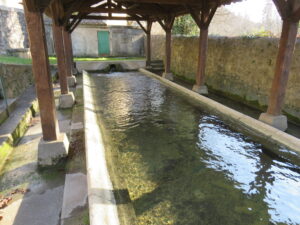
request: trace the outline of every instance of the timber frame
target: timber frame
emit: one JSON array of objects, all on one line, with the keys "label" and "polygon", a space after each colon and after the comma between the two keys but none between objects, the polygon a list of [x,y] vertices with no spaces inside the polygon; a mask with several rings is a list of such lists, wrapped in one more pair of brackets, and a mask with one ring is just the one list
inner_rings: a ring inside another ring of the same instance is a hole
[{"label": "timber frame", "polygon": [[[68,93],[67,77],[71,76],[71,72],[74,67],[71,38],[70,35],[82,20],[132,20],[138,23],[147,35],[147,66],[150,66],[151,60],[151,27],[154,22],[158,22],[166,32],[166,48],[165,71],[164,76],[169,79],[167,75],[172,79],[171,68],[171,32],[174,21],[177,16],[190,13],[200,30],[198,68],[196,76],[196,83],[193,90],[203,94],[200,89],[205,87],[205,69],[208,41],[208,32],[209,26],[218,7],[243,0],[23,0],[28,33],[29,33],[30,47],[32,55],[33,69],[40,109],[44,140],[49,141],[56,140],[58,135],[54,99],[50,74],[48,55],[42,14],[42,12],[52,18],[55,43],[58,61],[61,89],[62,94]],[[291,63],[296,40],[300,15],[300,0],[273,0],[283,21],[282,32],[275,69],[275,73],[271,88],[267,113],[266,114],[272,117],[281,116]],[[143,25],[142,21],[147,22],[147,26]]]},{"label": "timber frame", "polygon": [[[64,26],[66,30],[70,32],[74,30],[77,25],[84,19],[101,20],[123,20],[146,21],[154,22],[166,19],[171,13],[174,17],[190,13],[190,8],[196,11],[202,10],[204,8],[217,8],[222,5],[229,4],[234,2],[243,1],[241,0],[83,0],[25,0],[29,11],[34,12],[41,11],[39,12],[44,12],[53,19],[56,25],[60,26]],[[116,14],[127,14],[127,16],[120,16]]]}]

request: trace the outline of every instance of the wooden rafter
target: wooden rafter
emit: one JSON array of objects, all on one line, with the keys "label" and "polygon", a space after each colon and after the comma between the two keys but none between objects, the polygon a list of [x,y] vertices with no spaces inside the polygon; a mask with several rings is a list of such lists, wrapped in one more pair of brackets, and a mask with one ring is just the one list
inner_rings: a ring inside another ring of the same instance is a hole
[{"label": "wooden rafter", "polygon": [[[123,17],[111,16],[112,17],[106,16],[90,15],[85,15],[87,16],[83,16],[82,19],[91,20],[121,20],[136,21],[136,20],[145,21],[148,19],[144,18],[143,18],[135,16],[124,17],[122,16]],[[73,18],[72,16],[71,18]]]},{"label": "wooden rafter", "polygon": [[174,23],[175,17],[174,15],[170,14],[164,19],[157,19],[157,20],[161,26],[165,31],[170,31],[172,28]]},{"label": "wooden rafter", "polygon": [[187,7],[192,17],[198,26],[198,27],[203,29],[207,29],[210,24],[211,21],[218,7],[217,5],[216,5],[211,8],[206,8],[206,7],[202,9],[198,10],[193,8],[194,7],[188,6]]}]

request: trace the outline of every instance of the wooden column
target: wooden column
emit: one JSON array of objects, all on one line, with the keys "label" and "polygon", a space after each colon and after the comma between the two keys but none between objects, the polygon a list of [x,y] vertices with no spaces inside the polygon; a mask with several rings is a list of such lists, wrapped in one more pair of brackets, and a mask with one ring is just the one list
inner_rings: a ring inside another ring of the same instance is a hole
[{"label": "wooden column", "polygon": [[204,29],[200,29],[199,47],[198,64],[196,78],[196,86],[203,86],[205,83],[205,77],[206,59],[207,55],[208,37],[208,28],[202,28]]},{"label": "wooden column", "polygon": [[146,66],[149,67],[151,66],[151,33],[152,23],[151,21],[147,21],[147,34],[146,32],[147,38],[147,46],[146,55],[147,59],[146,62]]},{"label": "wooden column", "polygon": [[30,47],[32,58],[32,68],[34,77],[37,96],[39,105],[41,122],[42,126],[43,138],[46,141],[52,141],[57,140],[58,134],[58,130],[56,116],[54,97],[49,63],[47,47],[45,36],[44,24],[43,17],[42,13],[38,11],[34,12],[29,12],[26,5],[26,1],[23,0],[24,11],[28,34],[29,35]]},{"label": "wooden column", "polygon": [[73,59],[72,45],[71,38],[71,34],[63,29],[63,33],[64,49],[66,58],[67,72],[67,76],[72,76],[73,62],[74,64]]},{"label": "wooden column", "polygon": [[148,67],[148,69],[151,65],[151,33],[152,25],[152,21],[147,20],[147,26],[146,28],[142,25],[140,21],[137,20],[137,22],[145,33],[147,38],[146,43],[147,43],[146,48],[146,67]]},{"label": "wooden column", "polygon": [[299,22],[293,22],[288,20],[284,20],[283,23],[282,30],[276,64],[275,71],[275,75],[272,84],[269,100],[268,108],[267,113],[271,115],[276,116],[280,115],[283,107],[285,94],[289,75],[290,66],[292,61],[292,57],[295,46]]},{"label": "wooden column", "polygon": [[165,50],[166,62],[165,69],[165,73],[170,73],[171,71],[171,30],[167,29],[169,30],[166,30],[166,35]]},{"label": "wooden column", "polygon": [[57,59],[58,71],[60,84],[61,92],[62,95],[70,93],[69,92],[67,80],[68,69],[66,61],[66,57],[64,49],[63,32],[63,27],[59,26],[58,26],[53,23],[52,27],[53,33],[54,42]]},{"label": "wooden column", "polygon": [[195,76],[196,83],[193,88],[193,90],[201,94],[208,94],[208,91],[206,86],[205,85],[205,76],[206,60],[207,56],[208,36],[208,29],[211,21],[216,11],[218,6],[217,5],[211,8],[207,7],[209,6],[205,4],[201,10],[195,10],[194,8],[190,7],[189,8],[191,15],[198,26],[200,30],[199,45],[199,46],[198,64],[196,78]]},{"label": "wooden column", "polygon": [[283,21],[282,30],[277,57],[274,76],[270,93],[267,112],[260,115],[259,120],[264,122],[281,130],[286,130],[288,126],[286,116],[282,115],[282,110],[284,103],[284,99],[286,91],[291,63],[297,37],[297,33],[299,24],[300,14],[300,6],[299,1],[289,0],[286,1],[282,0],[273,0],[274,3]]},{"label": "wooden column", "polygon": [[171,33],[175,18],[175,16],[173,15],[169,15],[166,19],[162,20],[158,20],[158,21],[164,30],[165,30],[166,34],[165,53],[165,72],[162,76],[170,80],[173,80],[173,76],[171,72]]}]

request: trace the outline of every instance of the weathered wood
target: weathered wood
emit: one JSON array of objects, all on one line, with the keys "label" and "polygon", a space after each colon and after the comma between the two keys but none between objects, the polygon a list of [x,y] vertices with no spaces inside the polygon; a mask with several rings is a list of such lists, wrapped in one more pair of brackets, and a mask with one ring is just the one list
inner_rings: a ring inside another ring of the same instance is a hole
[{"label": "weathered wood", "polygon": [[[88,15],[87,16],[83,16],[82,19],[93,20],[121,20],[136,21],[136,20],[143,21],[147,21],[147,18],[144,18],[136,16],[123,17],[122,15],[122,17],[112,16],[111,17],[107,16]],[[74,18],[73,16],[70,18]]]},{"label": "weathered wood", "polygon": [[218,6],[215,6],[211,8],[204,8],[201,10],[196,10],[189,6],[188,7],[191,14],[191,15],[195,22],[198,26],[200,30],[199,44],[199,48],[198,65],[196,77],[196,85],[200,87],[204,85],[205,83],[205,76],[206,60],[207,56],[208,36],[208,29],[211,21],[216,11]]},{"label": "weathered wood", "polygon": [[68,70],[67,69],[66,58],[64,49],[63,32],[63,27],[53,24],[52,26],[54,43],[57,59],[58,71],[60,84],[61,94],[68,94],[69,90],[68,88],[67,77]]},{"label": "weathered wood", "polygon": [[166,45],[165,52],[166,62],[165,69],[165,73],[171,73],[171,30],[167,30],[166,33]]},{"label": "weathered wood", "polygon": [[39,105],[41,122],[42,126],[43,138],[46,141],[50,141],[57,140],[58,134],[58,130],[56,116],[54,97],[48,56],[47,45],[46,43],[44,25],[42,13],[38,12],[29,12],[26,5],[26,1],[23,0],[24,9],[25,17],[30,44],[30,48],[32,57],[32,68],[35,81],[36,91]]},{"label": "weathered wood", "polygon": [[166,34],[165,52],[165,72],[166,74],[171,73],[171,31],[174,23],[175,17],[174,15],[168,15],[168,17],[164,20],[158,20],[159,23],[164,30],[165,30]]},{"label": "weathered wood", "polygon": [[287,15],[288,13],[288,5],[286,1],[284,0],[273,0],[274,3],[277,9],[279,14],[280,14],[281,18],[284,19],[289,15]]},{"label": "weathered wood", "polygon": [[144,27],[140,21],[136,21],[140,26],[145,33],[147,38],[146,55],[146,66],[150,66],[151,64],[151,33],[152,25],[152,21],[147,21],[147,27]]},{"label": "weathered wood", "polygon": [[73,60],[72,46],[71,39],[71,34],[68,32],[64,30],[63,31],[63,35],[64,47],[66,60],[67,72],[67,76],[72,76]]},{"label": "weathered wood", "polygon": [[277,57],[276,65],[275,70],[275,74],[272,85],[269,101],[267,113],[275,116],[280,115],[283,106],[284,100],[288,79],[291,62],[296,40],[299,22],[292,22],[289,20],[284,20],[283,22],[281,38],[280,37],[279,51]]},{"label": "weathered wood", "polygon": [[152,23],[151,21],[147,21],[147,34],[146,32],[147,38],[147,44],[146,59],[146,66],[149,66],[147,67],[151,66],[151,35]]},{"label": "weathered wood", "polygon": [[198,65],[196,77],[196,85],[199,86],[203,86],[205,82],[205,77],[206,59],[207,54],[208,38],[208,29],[203,29],[205,28],[201,29],[200,29],[199,48]]}]

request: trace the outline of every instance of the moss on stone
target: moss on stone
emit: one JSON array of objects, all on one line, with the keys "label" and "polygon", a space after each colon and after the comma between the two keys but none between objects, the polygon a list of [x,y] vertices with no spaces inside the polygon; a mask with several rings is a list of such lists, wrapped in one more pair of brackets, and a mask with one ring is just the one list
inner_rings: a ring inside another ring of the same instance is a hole
[{"label": "moss on stone", "polygon": [[0,172],[1,172],[4,165],[13,148],[12,143],[9,143],[9,141],[7,141],[3,143],[0,147]]}]

